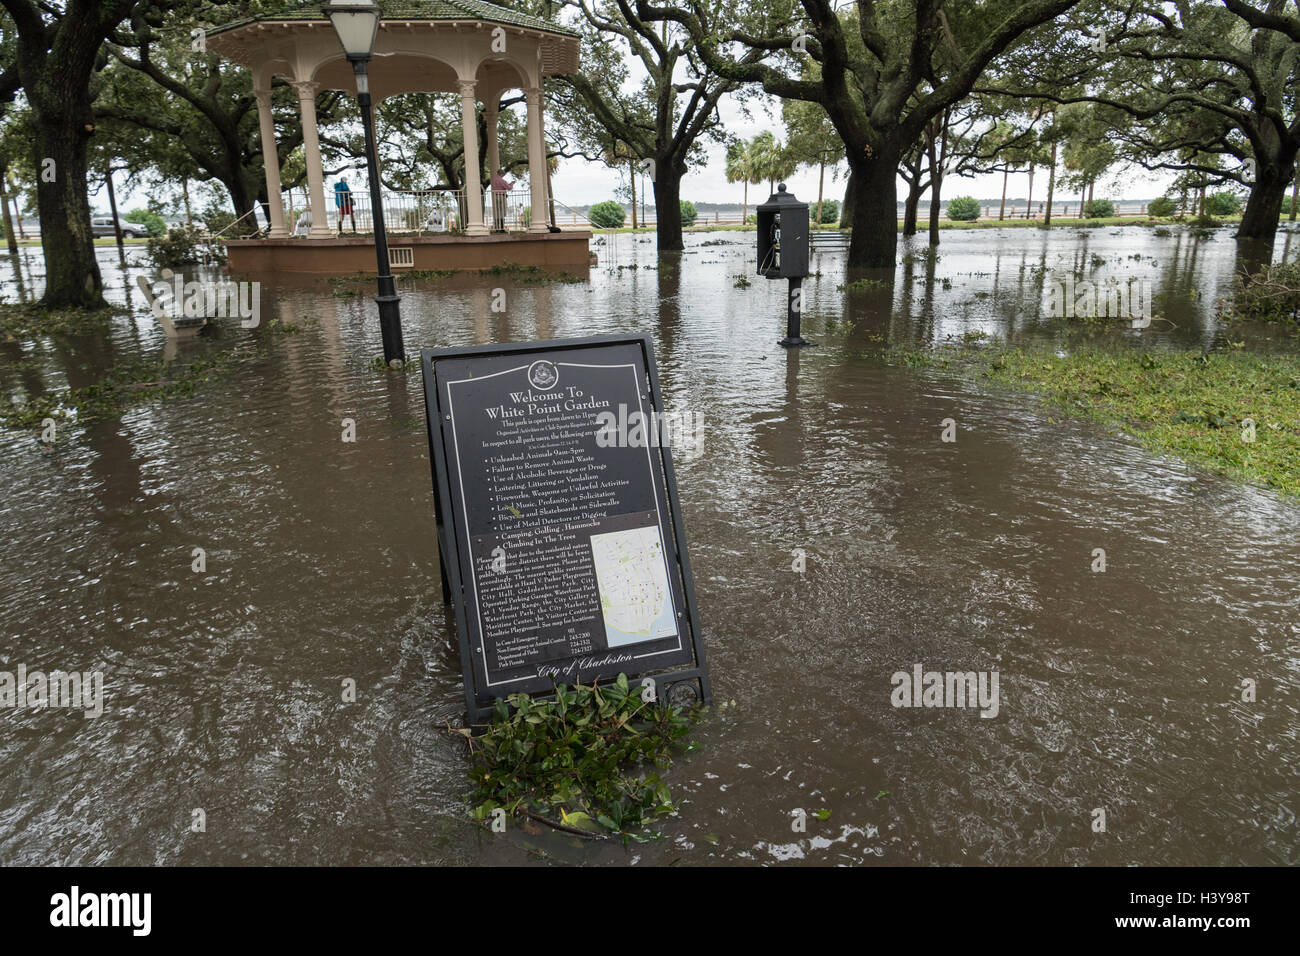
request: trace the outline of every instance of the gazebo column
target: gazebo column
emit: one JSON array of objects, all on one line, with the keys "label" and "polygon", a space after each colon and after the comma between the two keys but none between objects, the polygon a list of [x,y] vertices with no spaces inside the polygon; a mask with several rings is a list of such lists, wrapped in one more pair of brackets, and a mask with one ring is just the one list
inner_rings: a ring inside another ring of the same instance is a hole
[{"label": "gazebo column", "polygon": [[461,80],[459,84],[462,110],[463,139],[465,159],[465,179],[466,205],[468,220],[465,231],[467,235],[488,235],[488,230],[484,222],[483,199],[475,102],[476,83],[472,80]]},{"label": "gazebo column", "polygon": [[309,185],[309,199],[312,222],[308,238],[331,238],[332,234],[328,222],[324,191],[323,163],[320,151],[316,120],[315,97],[320,85],[310,81],[299,81],[292,84],[298,92],[302,125],[305,162]]},{"label": "gazebo column", "polygon": [[546,161],[542,122],[542,90],[537,87],[530,87],[525,91],[527,103],[527,122],[531,211],[528,233],[548,233],[546,207]]},{"label": "gazebo column", "polygon": [[270,222],[269,238],[284,238],[290,235],[286,227],[282,196],[278,155],[275,139],[274,122],[271,107],[271,91],[267,89],[256,89],[258,108]]}]

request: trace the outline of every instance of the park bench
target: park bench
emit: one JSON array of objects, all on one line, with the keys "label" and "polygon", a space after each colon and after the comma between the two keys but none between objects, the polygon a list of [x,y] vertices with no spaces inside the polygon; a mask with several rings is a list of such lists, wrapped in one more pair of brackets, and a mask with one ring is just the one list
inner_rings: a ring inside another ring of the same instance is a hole
[{"label": "park bench", "polygon": [[811,230],[809,238],[810,244],[810,252],[825,251],[844,251],[848,249],[851,233],[844,230],[834,229],[836,230]]}]

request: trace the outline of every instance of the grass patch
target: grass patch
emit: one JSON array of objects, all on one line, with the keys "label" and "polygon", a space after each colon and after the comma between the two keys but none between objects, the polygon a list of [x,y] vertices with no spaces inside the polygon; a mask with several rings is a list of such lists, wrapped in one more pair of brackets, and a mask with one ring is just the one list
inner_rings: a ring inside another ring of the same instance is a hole
[{"label": "grass patch", "polygon": [[683,742],[700,710],[687,711],[644,700],[623,674],[603,686],[558,686],[554,698],[536,698],[519,693],[497,702],[494,717],[486,732],[476,738],[468,728],[460,731],[469,745],[473,762],[469,777],[474,785],[472,817],[482,823],[491,823],[496,811],[545,823],[554,828],[600,838],[615,835],[643,841],[642,828],[675,810],[668,788],[656,771],[668,768],[674,755],[693,748]]},{"label": "grass patch", "polygon": [[1047,350],[967,350],[895,352],[891,358],[910,367],[950,367],[973,371],[998,384],[1036,393],[1052,406],[1126,432],[1151,451],[1174,455],[1213,471],[1300,497],[1300,364],[1293,356],[1236,351],[1151,354],[1083,348],[1063,357]]}]

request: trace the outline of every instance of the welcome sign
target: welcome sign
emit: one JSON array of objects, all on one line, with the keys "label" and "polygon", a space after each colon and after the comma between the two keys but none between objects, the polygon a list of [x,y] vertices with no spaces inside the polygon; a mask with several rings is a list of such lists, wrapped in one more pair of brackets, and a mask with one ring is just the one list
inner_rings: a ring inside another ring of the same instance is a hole
[{"label": "welcome sign", "polygon": [[687,704],[710,696],[671,453],[653,426],[663,413],[649,336],[603,337],[424,351],[422,358],[445,599],[455,607],[470,721],[485,718],[497,698],[618,675],[650,677],[673,704]]}]

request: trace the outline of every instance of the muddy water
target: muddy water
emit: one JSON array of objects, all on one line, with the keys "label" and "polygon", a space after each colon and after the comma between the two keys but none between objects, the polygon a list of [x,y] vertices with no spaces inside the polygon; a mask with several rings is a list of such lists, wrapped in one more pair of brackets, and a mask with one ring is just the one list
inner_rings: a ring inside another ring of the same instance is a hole
[{"label": "muddy water", "polygon": [[[847,291],[838,254],[817,255],[807,288],[806,332],[821,348],[782,353],[783,289],[761,280],[735,288],[752,266],[739,233],[694,237],[678,268],[657,268],[652,245],[624,235],[594,247],[602,259],[585,283],[542,285],[498,278],[457,278],[406,289],[402,305],[408,348],[651,330],[669,405],[705,416],[706,454],[679,463],[679,480],[715,692],[730,705],[699,728],[700,749],[668,776],[682,807],[658,841],[626,848],[547,833],[482,834],[465,818],[465,756],[440,728],[462,706],[453,628],[441,605],[419,374],[385,375],[367,365],[379,347],[373,302],[320,284],[266,281],[263,312],[300,328],[193,395],[130,411],[44,447],[32,433],[0,432],[0,659],[4,668],[103,670],[107,711],[99,720],[64,711],[0,711],[0,863],[496,863],[556,860],[602,863],[1297,863],[1300,506],[1151,455],[1086,423],[1057,420],[1026,398],[882,362],[872,349],[984,335],[1070,339],[1077,326],[1042,318],[1042,283],[1063,274],[1149,278],[1166,322],[1107,333],[1145,348],[1200,348],[1220,335],[1212,303],[1230,287],[1234,250],[1229,239],[1130,231],[946,233],[938,262],[905,261],[892,287]],[[84,383],[104,364],[163,354],[164,340],[134,292],[135,321],[120,319],[109,336],[0,355],[0,385],[12,394]],[[999,712],[891,706],[892,673],[924,669],[998,672]],[[252,347],[265,332],[231,329],[218,340],[182,344],[180,358]],[[27,259],[5,274],[10,298],[40,290],[40,262]],[[104,253],[111,294],[124,301],[135,280]],[[793,833],[791,810],[830,810]],[[507,288],[508,312],[489,311],[493,286]],[[207,573],[191,571],[192,548],[206,549]],[[341,442],[342,418],[355,419],[357,443]],[[1244,678],[1258,683],[1258,701],[1241,701]],[[944,418],[957,423],[956,442],[940,441]],[[358,703],[340,700],[346,679],[357,682]],[[190,832],[195,808],[206,812],[206,833]],[[1106,572],[1092,572],[1096,548],[1106,551]],[[792,571],[795,548],[807,554],[804,574]]]}]

